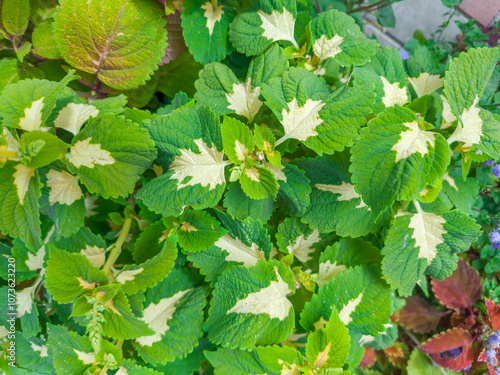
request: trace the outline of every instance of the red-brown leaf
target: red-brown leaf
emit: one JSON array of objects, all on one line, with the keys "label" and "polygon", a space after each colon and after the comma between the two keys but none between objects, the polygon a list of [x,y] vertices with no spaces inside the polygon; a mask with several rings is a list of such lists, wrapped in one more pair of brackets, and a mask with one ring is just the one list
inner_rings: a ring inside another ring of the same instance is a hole
[{"label": "red-brown leaf", "polygon": [[439,355],[441,354],[430,354],[430,356],[434,362],[442,367],[456,371],[459,371],[466,368],[471,365],[474,359],[474,353],[472,347],[472,342],[467,343],[462,349],[463,349],[462,353],[455,359],[451,357],[444,358]]},{"label": "red-brown leaf", "polygon": [[376,352],[375,350],[367,347],[365,347],[365,350],[363,358],[359,365],[359,367],[366,368],[373,366],[376,361],[377,357]]},{"label": "red-brown leaf", "polygon": [[488,315],[490,323],[492,329],[496,330],[500,330],[500,306],[494,302],[486,298],[485,297],[485,301]]},{"label": "red-brown leaf", "polygon": [[437,326],[439,321],[443,315],[446,315],[446,312],[440,312],[429,305],[423,298],[417,296],[413,296],[406,299],[406,305],[399,312],[399,323],[407,328],[419,333],[425,333],[434,330]]},{"label": "red-brown leaf", "polygon": [[441,281],[432,278],[432,284],[433,290],[436,296],[441,302],[443,304],[450,308],[456,309],[465,308],[471,308],[474,303],[481,297],[482,291],[482,283],[479,274],[473,268],[469,267],[464,260],[459,260],[457,268],[452,275]]},{"label": "red-brown leaf", "polygon": [[167,31],[167,41],[168,45],[165,51],[165,55],[162,59],[162,65],[174,60],[181,55],[183,51],[187,49],[185,45],[184,39],[182,34],[181,19],[179,11],[178,11],[165,17],[167,21],[166,27]]},{"label": "red-brown leaf", "polygon": [[384,352],[389,360],[395,367],[402,368],[406,365],[407,361],[408,361],[409,351],[408,347],[402,343],[395,341],[394,346],[383,349]]},{"label": "red-brown leaf", "polygon": [[469,332],[463,329],[459,328],[454,328],[440,333],[432,337],[422,344],[421,343],[420,349],[427,353],[435,354],[440,353],[456,348],[461,347],[468,344],[468,343],[472,342],[473,338]]}]

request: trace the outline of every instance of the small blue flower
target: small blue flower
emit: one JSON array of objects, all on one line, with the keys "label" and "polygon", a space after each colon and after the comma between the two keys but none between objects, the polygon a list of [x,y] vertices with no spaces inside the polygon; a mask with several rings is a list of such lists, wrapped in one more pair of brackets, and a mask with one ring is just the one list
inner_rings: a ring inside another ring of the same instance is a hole
[{"label": "small blue flower", "polygon": [[472,365],[473,364],[470,365],[462,370],[465,372],[467,372],[471,369]]},{"label": "small blue flower", "polygon": [[500,368],[496,367],[498,368],[495,368],[495,375],[500,375]]},{"label": "small blue flower", "polygon": [[500,243],[500,232],[495,230],[489,234],[491,243]]},{"label": "small blue flower", "polygon": [[496,366],[498,365],[498,361],[496,357],[497,355],[496,350],[494,349],[488,349],[487,351],[486,349],[487,362],[492,366]]},{"label": "small blue flower", "polygon": [[488,159],[485,163],[486,166],[492,166],[494,162],[491,158],[489,161]]},{"label": "small blue flower", "polygon": [[399,49],[398,51],[400,55],[402,60],[405,60],[410,58],[410,56],[408,52],[404,49]]},{"label": "small blue flower", "polygon": [[495,346],[499,344],[500,342],[500,335],[496,334],[492,334],[494,335],[489,336],[488,341],[489,344]]},{"label": "small blue flower", "polygon": [[494,166],[492,170],[492,174],[495,176],[500,178],[500,164],[498,164]]}]

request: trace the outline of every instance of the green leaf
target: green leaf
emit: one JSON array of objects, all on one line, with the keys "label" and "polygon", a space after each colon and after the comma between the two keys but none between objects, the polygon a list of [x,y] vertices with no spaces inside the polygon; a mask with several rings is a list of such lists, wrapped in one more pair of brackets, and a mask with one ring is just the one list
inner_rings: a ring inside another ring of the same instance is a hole
[{"label": "green leaf", "polygon": [[161,375],[163,374],[159,372],[147,367],[140,366],[133,361],[135,360],[130,359],[126,359],[120,363],[120,365],[118,368],[118,372],[119,374],[121,370],[121,373],[129,375]]},{"label": "green leaf", "polygon": [[49,164],[58,159],[61,155],[70,146],[61,140],[57,136],[38,130],[33,131],[22,134],[20,141],[19,149],[20,159],[27,168],[39,168]]},{"label": "green leaf", "polygon": [[7,86],[2,92],[0,99],[0,116],[3,120],[3,126],[6,127],[20,128],[28,131],[39,130],[48,118],[56,103],[58,96],[64,90],[68,83],[74,79],[73,71],[69,71],[71,72],[59,82],[53,82],[45,80],[33,79],[27,79]]},{"label": "green leaf", "polygon": [[238,15],[230,25],[229,37],[232,44],[238,52],[246,54],[248,56],[257,55],[264,51],[273,41],[287,41],[297,48],[299,47],[294,37],[294,30],[296,15],[296,3],[292,0],[286,0],[282,2],[276,2],[268,0],[261,0],[259,5],[258,11],[251,11]]},{"label": "green leaf", "polygon": [[228,189],[224,197],[223,205],[231,215],[240,220],[244,220],[250,217],[260,220],[262,222],[266,222],[271,216],[274,209],[274,200],[270,198],[258,199],[251,199],[243,191],[239,182],[233,182],[228,185]]},{"label": "green leaf", "polygon": [[123,285],[122,290],[127,294],[134,294],[140,291],[143,291],[150,287],[152,287],[167,277],[174,265],[175,260],[177,256],[177,248],[175,242],[167,240],[159,254],[138,265],[126,265],[118,274],[115,281]]},{"label": "green leaf", "polygon": [[14,36],[19,36],[23,35],[27,27],[29,22],[30,12],[30,0],[3,0],[1,6],[2,4],[2,9],[1,13],[3,26],[8,33]]},{"label": "green leaf", "polygon": [[38,200],[41,194],[41,186],[38,172],[33,169],[26,168],[21,164],[16,165],[12,162],[7,162],[3,168],[0,168],[0,203],[0,231],[5,235],[9,235],[12,237],[18,237],[30,247],[38,249],[41,244],[41,237],[39,210],[39,205]]},{"label": "green leaf", "polygon": [[377,21],[380,25],[384,27],[395,28],[396,24],[396,20],[392,6],[385,6],[387,7],[380,8],[377,12]]},{"label": "green leaf", "polygon": [[455,206],[462,212],[471,215],[474,213],[473,206],[478,196],[480,187],[477,179],[468,177],[464,180],[461,175],[462,174],[453,167],[450,171],[443,176],[443,190]]},{"label": "green leaf", "polygon": [[193,56],[195,60],[203,64],[220,61],[233,51],[228,39],[228,33],[229,25],[234,17],[232,7],[215,2],[200,0],[188,0],[183,4],[182,21],[183,36],[190,52]]},{"label": "green leaf", "polygon": [[[167,96],[173,98],[180,91],[185,93],[192,98],[196,91],[195,86],[195,82],[198,78],[198,75],[203,66],[194,60],[193,56],[186,50],[183,54],[174,60],[160,68],[163,74],[158,86],[158,90]],[[175,76],[175,80],[171,78]]]},{"label": "green leaf", "polygon": [[480,234],[479,227],[473,219],[456,210],[444,213],[440,215],[425,212],[417,205],[418,210],[416,214],[409,213],[395,218],[389,230],[382,253],[385,257],[382,262],[382,270],[389,284],[394,288],[399,290],[400,295],[409,296],[417,282],[426,274],[440,280],[450,275],[456,267],[458,259],[457,254],[468,250],[472,242],[476,240]]},{"label": "green leaf", "polygon": [[21,63],[23,62],[25,57],[29,54],[32,48],[32,44],[29,42],[22,42],[20,46],[14,46],[14,50],[18,59]]},{"label": "green leaf", "polygon": [[44,340],[36,338],[27,339],[24,335],[17,331],[15,336],[16,356],[16,366],[25,369],[30,370],[30,373],[49,374],[53,371],[53,364],[50,363],[46,344]]},{"label": "green leaf", "polygon": [[278,184],[275,176],[269,169],[258,166],[250,168],[245,168],[239,180],[242,188],[246,195],[252,199],[260,199],[269,198],[274,199],[278,191]]},{"label": "green leaf", "polygon": [[141,189],[136,196],[151,210],[164,216],[177,216],[183,211],[184,207],[189,205],[196,209],[202,209],[215,206],[220,199],[225,187],[224,167],[230,162],[223,160],[221,129],[220,123],[216,115],[207,107],[197,107],[193,108],[184,108],[173,112],[170,116],[155,118],[146,126],[158,148],[158,160],[162,164],[165,174],[152,180]]},{"label": "green leaf", "polygon": [[313,50],[320,63],[329,58],[333,58],[333,60],[342,66],[353,65],[363,65],[369,61],[371,57],[376,53],[379,46],[375,40],[368,39],[360,29],[353,18],[345,14],[334,9],[331,9],[321,13],[312,20],[310,26],[311,34],[313,42]]},{"label": "green leaf", "polygon": [[247,267],[255,266],[260,259],[269,259],[272,248],[269,237],[261,222],[252,218],[248,218],[244,221],[236,220],[229,215],[221,212],[216,212],[224,228],[229,231],[216,241],[213,246],[206,251],[190,254],[189,257],[195,267],[200,268],[200,273],[207,276],[207,280],[213,281],[226,270],[237,265],[243,265]]},{"label": "green leaf", "polygon": [[399,106],[395,108],[390,107],[369,122],[368,126],[361,131],[361,139],[351,150],[351,165],[349,169],[353,174],[352,179],[358,193],[362,195],[364,201],[372,210],[376,217],[397,200],[415,200],[428,183],[432,183],[443,175],[449,162],[451,151],[445,140],[440,134],[421,130],[416,116],[413,111]]},{"label": "green leaf", "polygon": [[247,80],[251,78],[253,86],[256,87],[261,86],[272,78],[281,76],[288,68],[289,64],[288,60],[287,60],[283,49],[276,44],[272,44],[262,53],[252,58],[247,73]]},{"label": "green leaf", "polygon": [[348,269],[327,283],[306,303],[301,315],[300,324],[307,330],[312,330],[317,323],[331,319],[333,308],[337,309],[341,321],[346,325],[350,332],[355,332],[377,336],[379,332],[385,330],[384,324],[389,323],[389,317],[392,313],[390,300],[391,290],[381,277],[376,267],[363,265]]},{"label": "green leaf", "polygon": [[225,116],[222,125],[222,135],[224,150],[229,159],[233,163],[238,164],[242,162],[253,153],[255,145],[254,136],[248,127],[238,120]]},{"label": "green leaf", "polygon": [[441,3],[445,6],[449,8],[453,7],[453,6],[457,5],[462,1],[458,0],[441,0]]},{"label": "green leaf", "polygon": [[375,100],[373,112],[376,114],[389,106],[394,106],[394,104],[403,105],[408,101],[408,94],[406,88],[406,77],[402,61],[397,48],[392,49],[386,46],[384,49],[379,49],[374,56],[372,56],[370,62],[362,66],[356,66],[353,71],[354,81],[354,86],[362,86],[370,83],[374,84]]},{"label": "green leaf", "polygon": [[138,176],[151,165],[156,156],[153,142],[144,129],[120,116],[117,117],[111,114],[106,114],[98,118],[90,120],[88,125],[73,138],[71,150],[66,156],[66,164],[71,172],[79,175],[82,182],[91,193],[99,194],[106,198],[113,197],[127,196],[133,192]]},{"label": "green leaf", "polygon": [[25,79],[34,78],[41,79],[45,78],[45,74],[38,68],[30,64],[24,63],[24,64],[19,62],[18,59],[10,58],[2,58],[0,61],[0,94],[4,88],[11,84],[17,83],[19,81]]},{"label": "green leaf", "polygon": [[71,375],[79,375],[84,374],[86,370],[90,367],[95,359],[95,355],[89,339],[85,336],[81,336],[74,332],[67,332],[63,326],[59,326],[47,324],[48,337],[47,346],[54,362],[54,369],[58,374]]},{"label": "green leaf", "polygon": [[303,365],[303,358],[297,349],[285,346],[281,347],[277,346],[260,346],[251,351],[247,351],[236,349],[231,349],[219,348],[214,352],[205,351],[205,355],[215,369],[214,375],[258,375],[264,373],[271,375],[278,375],[297,372],[297,367]]},{"label": "green leaf", "polygon": [[384,213],[381,218],[376,221],[372,211],[364,202],[364,197],[357,193],[347,170],[349,163],[345,154],[343,159],[339,156],[329,157],[325,156],[312,159],[306,159],[298,160],[298,164],[301,169],[306,171],[306,175],[310,180],[313,187],[310,197],[311,202],[303,216],[303,221],[322,232],[329,232],[333,231],[342,236],[359,237],[378,230],[391,213]]},{"label": "green leaf", "polygon": [[100,285],[104,285],[109,283],[108,277],[103,272],[92,265],[85,255],[62,251],[49,244],[49,255],[46,269],[45,282],[47,290],[55,300],[61,303],[68,303],[72,302],[82,294],[92,292],[93,289]]},{"label": "green leaf", "polygon": [[110,1],[96,0],[89,2],[85,0],[77,0],[69,2],[64,2],[54,17],[54,39],[62,56],[69,65],[88,73],[94,74],[105,84],[118,90],[129,90],[144,84],[149,78],[160,62],[167,44],[166,37],[165,22],[160,4],[152,1],[145,2],[138,0],[114,0]]},{"label": "green leaf", "polygon": [[397,325],[391,323],[383,325],[386,329],[382,332],[376,337],[369,335],[362,335],[359,341],[359,344],[377,350],[382,350],[386,348],[394,346],[394,343],[399,337]]},{"label": "green leaf", "polygon": [[134,249],[132,253],[135,262],[143,262],[159,253],[167,245],[167,236],[169,232],[166,228],[163,222],[160,220],[145,228],[134,243]]},{"label": "green leaf", "polygon": [[280,342],[286,339],[292,332],[294,325],[294,310],[292,304],[286,297],[295,291],[295,282],[291,270],[282,263],[275,260],[267,262],[261,260],[255,266],[248,268],[241,266],[234,267],[224,272],[219,278],[214,291],[208,318],[203,328],[208,332],[208,338],[213,342],[229,348],[251,349],[254,345],[266,345]]},{"label": "green leaf", "polygon": [[157,366],[158,369],[162,371],[163,375],[191,375],[195,372],[200,370],[203,364],[206,360],[204,353],[204,350],[212,350],[216,347],[206,339],[200,339],[200,344],[190,353],[186,357],[169,362],[164,365]]},{"label": "green leaf", "polygon": [[198,344],[198,340],[202,335],[203,310],[206,303],[207,290],[202,287],[194,287],[193,279],[186,272],[175,268],[168,278],[147,292],[143,319],[155,333],[153,336],[145,336],[136,340],[139,354],[148,362],[154,364],[159,363],[163,364],[176,358],[182,358],[192,351]]},{"label": "green leaf", "polygon": [[87,258],[93,266],[100,268],[105,263],[105,254],[107,246],[102,237],[91,232],[87,227],[83,227],[69,238],[62,238],[52,237],[48,244],[53,244],[57,249],[75,253],[79,253],[87,257]]},{"label": "green leaf", "polygon": [[191,210],[184,213],[179,220],[179,228],[177,232],[180,246],[187,252],[195,252],[205,250],[214,244],[225,232],[214,218],[204,211],[199,211]]},{"label": "green leaf", "polygon": [[47,19],[41,23],[36,26],[33,32],[32,38],[33,48],[33,53],[44,58],[53,59],[58,59],[62,57],[58,50],[56,44],[53,39],[53,19]]},{"label": "green leaf", "polygon": [[[443,373],[447,375],[459,375],[463,373],[446,369],[439,366],[436,366],[426,354],[418,349],[414,349],[408,361],[406,368],[408,375],[442,375]],[[443,4],[444,3],[450,0],[442,0]]]},{"label": "green leaf", "polygon": [[325,328],[315,330],[308,337],[306,349],[306,357],[308,364],[312,365],[317,368],[327,369],[332,368],[339,368],[343,366],[348,357],[351,339],[347,329],[344,324],[340,319],[338,311],[333,307],[331,316]]},{"label": "green leaf", "polygon": [[278,227],[278,232],[276,235],[278,250],[287,254],[294,254],[294,258],[295,258],[304,263],[314,258],[311,255],[315,250],[314,244],[321,240],[318,229],[312,230],[306,225],[300,222],[299,218],[286,218]]},{"label": "green leaf", "polygon": [[291,216],[298,215],[303,215],[310,202],[310,195],[311,191],[310,180],[305,176],[305,172],[300,169],[295,165],[283,163],[284,168],[283,171],[286,179],[278,179],[279,189],[277,197],[278,202]]}]

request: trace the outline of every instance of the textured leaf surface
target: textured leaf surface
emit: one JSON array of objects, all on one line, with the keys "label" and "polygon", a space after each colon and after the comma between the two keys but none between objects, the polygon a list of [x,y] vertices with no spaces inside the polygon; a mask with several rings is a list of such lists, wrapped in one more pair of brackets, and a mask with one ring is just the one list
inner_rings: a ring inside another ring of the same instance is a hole
[{"label": "textured leaf surface", "polygon": [[429,339],[420,346],[420,348],[423,352],[434,354],[439,353],[463,346],[473,341],[473,339],[469,332],[463,329],[459,328],[454,328],[438,334]]},{"label": "textured leaf surface", "polygon": [[500,306],[494,302],[486,298],[485,297],[485,302],[487,310],[489,321],[492,328],[492,329],[496,330],[500,329]]},{"label": "textured leaf surface", "polygon": [[441,368],[434,365],[425,353],[415,348],[410,356],[407,367],[406,369],[409,375],[442,375],[443,373],[449,375],[458,375],[462,373],[457,372],[450,370]]},{"label": "textured leaf surface", "polygon": [[90,74],[96,74],[100,80],[111,87],[123,90],[132,89],[144,84],[161,61],[166,45],[166,30],[161,7],[153,1],[125,0],[114,0],[109,2],[102,0],[78,0],[70,2],[65,2],[55,17],[54,32],[54,38],[65,61],[74,67]]},{"label": "textured leaf surface", "polygon": [[[223,205],[231,215],[240,220],[244,220],[249,217],[257,219],[265,223],[271,216],[274,209],[274,201],[270,198],[259,199],[257,200],[249,198],[243,191],[239,182],[233,182],[228,185],[228,190],[225,195]],[[278,200],[279,198],[279,192],[278,194]]]},{"label": "textured leaf surface", "polygon": [[180,228],[177,232],[179,243],[185,251],[194,252],[208,249],[211,246],[222,236],[225,232],[214,218],[204,211],[199,211],[191,210],[182,215],[180,219]]},{"label": "textured leaf surface", "polygon": [[441,281],[434,279],[432,281],[432,287],[435,294],[442,304],[452,309],[460,309],[471,308],[477,300],[481,297],[483,289],[481,279],[477,271],[468,265],[464,260],[460,260],[458,263],[457,269],[448,277]]},{"label": "textured leaf surface", "polygon": [[435,309],[428,304],[424,299],[418,296],[412,296],[406,299],[406,303],[403,309],[399,310],[397,314],[400,323],[407,328],[419,333],[426,333],[435,330],[440,320],[446,313]]},{"label": "textured leaf surface", "polygon": [[208,318],[203,329],[208,330],[209,339],[213,342],[231,348],[249,349],[258,344],[263,345],[276,343],[285,339],[291,332],[294,326],[294,309],[286,296],[295,292],[293,274],[283,263],[275,261],[259,261],[254,267],[248,268],[239,266],[229,269],[220,276],[215,288]]},{"label": "textured leaf surface", "polygon": [[278,227],[278,232],[276,235],[278,249],[287,254],[294,254],[294,257],[302,262],[306,262],[312,259],[312,254],[315,251],[314,244],[320,241],[319,231],[310,229],[308,226],[302,223],[296,218],[286,218]]}]

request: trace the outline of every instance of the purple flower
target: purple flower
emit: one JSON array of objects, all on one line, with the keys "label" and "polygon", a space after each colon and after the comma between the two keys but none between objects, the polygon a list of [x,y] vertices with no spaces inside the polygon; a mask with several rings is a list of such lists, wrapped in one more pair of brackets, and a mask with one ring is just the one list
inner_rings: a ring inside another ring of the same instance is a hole
[{"label": "purple flower", "polygon": [[500,243],[500,232],[499,232],[495,230],[489,234],[490,238],[490,242],[493,243]]},{"label": "purple flower", "polygon": [[[489,344],[495,346],[499,344],[500,342],[500,335],[498,334],[494,334],[490,336],[489,335],[488,342]],[[498,233],[497,231],[496,233]]]},{"label": "purple flower", "polygon": [[498,361],[496,357],[497,355],[496,350],[494,349],[490,349],[486,350],[487,361],[489,365],[493,366],[497,366],[498,365]]},{"label": "purple flower", "polygon": [[500,177],[500,164],[498,164],[494,166],[492,170],[493,175],[497,177]]},{"label": "purple flower", "polygon": [[495,375],[500,375],[500,368],[496,367],[498,368],[495,368]]},{"label": "purple flower", "polygon": [[462,370],[465,372],[467,372],[471,369],[472,365],[473,364],[470,365]]},{"label": "purple flower", "polygon": [[494,162],[491,158],[489,161],[488,159],[485,163],[486,166],[492,166]]},{"label": "purple flower", "polygon": [[398,51],[400,55],[402,60],[405,60],[410,58],[410,56],[408,52],[404,49],[399,49]]}]

